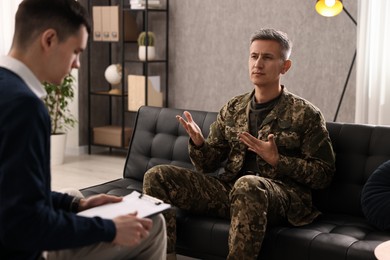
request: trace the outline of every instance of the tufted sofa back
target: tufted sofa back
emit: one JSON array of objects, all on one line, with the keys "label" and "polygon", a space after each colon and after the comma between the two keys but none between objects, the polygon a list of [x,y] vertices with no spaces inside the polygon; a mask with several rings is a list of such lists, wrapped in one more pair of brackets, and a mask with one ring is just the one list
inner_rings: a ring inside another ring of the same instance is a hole
[{"label": "tufted sofa back", "polygon": [[[328,122],[327,126],[336,156],[336,172],[332,184],[326,189],[313,192],[314,204],[323,212],[347,214],[362,216],[362,212],[360,204],[361,191],[364,184],[373,171],[383,162],[390,159],[390,127],[353,124],[334,123]],[[158,164],[171,164],[188,168],[193,168],[187,151],[188,135],[175,117],[182,114],[184,110],[180,109],[148,107],[141,107],[137,115],[134,133],[125,165],[124,176],[142,182],[145,171]],[[202,130],[204,136],[208,136],[210,124],[216,120],[217,112],[194,111],[190,110],[194,120]]]},{"label": "tufted sofa back", "polygon": [[314,203],[322,212],[347,214],[358,216],[363,216],[361,205],[361,195],[362,189],[368,178],[379,165],[390,159],[390,127],[386,126],[379,126],[328,122],[327,126],[336,156],[336,172],[333,180],[331,184],[327,189],[319,191],[314,191],[313,195],[315,200]]},{"label": "tufted sofa back", "polygon": [[[188,135],[185,130],[176,119],[176,115],[182,115],[185,110],[168,108],[160,108],[144,106],[140,108],[135,122],[136,128],[133,133],[133,135],[125,165],[124,177],[138,180],[142,182],[144,174],[147,170],[156,165],[163,164],[171,164],[188,168],[193,168],[188,153]],[[193,119],[200,127],[205,137],[209,134],[209,127],[216,119],[217,113],[200,111],[186,110],[192,113]]]}]

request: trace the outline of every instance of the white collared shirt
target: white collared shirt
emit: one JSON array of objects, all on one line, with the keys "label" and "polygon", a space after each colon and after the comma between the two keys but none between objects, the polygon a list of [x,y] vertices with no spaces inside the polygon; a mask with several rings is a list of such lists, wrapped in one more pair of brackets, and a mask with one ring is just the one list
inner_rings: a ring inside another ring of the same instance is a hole
[{"label": "white collared shirt", "polygon": [[7,69],[13,72],[22,78],[22,79],[36,96],[41,99],[45,97],[47,94],[42,84],[29,68],[23,63],[20,61],[12,57],[8,56],[0,56],[0,67],[6,68]]}]

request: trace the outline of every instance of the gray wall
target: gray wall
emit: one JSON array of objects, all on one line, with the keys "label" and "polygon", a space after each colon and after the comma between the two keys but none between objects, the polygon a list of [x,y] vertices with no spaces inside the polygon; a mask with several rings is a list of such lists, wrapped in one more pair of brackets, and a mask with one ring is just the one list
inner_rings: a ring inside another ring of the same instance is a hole
[{"label": "gray wall", "polygon": [[[307,99],[321,109],[327,121],[333,120],[353,55],[356,48],[356,27],[345,13],[329,18],[318,15],[314,8],[316,1],[300,0],[170,0],[169,79],[169,107],[216,111],[231,97],[252,90],[248,69],[249,39],[252,33],[260,28],[270,27],[285,31],[294,43],[292,55],[293,66],[281,80],[288,90]],[[355,69],[353,69],[337,121],[354,122],[355,90]],[[80,144],[87,144],[86,114],[87,108],[86,88],[80,90]],[[355,19],[357,15],[357,0],[344,1],[345,6]],[[82,81],[85,85],[85,61],[81,73]]]}]

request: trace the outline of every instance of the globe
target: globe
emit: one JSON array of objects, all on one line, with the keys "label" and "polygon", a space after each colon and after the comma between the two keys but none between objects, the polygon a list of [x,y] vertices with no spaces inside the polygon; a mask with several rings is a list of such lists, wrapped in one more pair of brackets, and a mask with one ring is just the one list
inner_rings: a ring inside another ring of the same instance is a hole
[{"label": "globe", "polygon": [[120,83],[122,79],[122,68],[121,64],[110,64],[106,69],[104,74],[106,79],[110,84],[115,85],[120,84]]}]

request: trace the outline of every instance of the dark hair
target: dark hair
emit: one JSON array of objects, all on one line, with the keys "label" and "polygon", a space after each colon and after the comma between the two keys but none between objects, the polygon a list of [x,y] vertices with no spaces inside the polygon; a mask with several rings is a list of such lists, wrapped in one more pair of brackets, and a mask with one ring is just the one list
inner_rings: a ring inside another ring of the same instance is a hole
[{"label": "dark hair", "polygon": [[89,18],[86,10],[80,3],[75,0],[23,0],[19,6],[15,18],[15,32],[13,42],[13,44],[21,48],[28,46],[35,37],[44,31],[50,28],[54,29],[57,33],[60,41],[64,41],[70,36],[76,34],[82,25],[86,26],[88,33],[90,33],[91,29]]},{"label": "dark hair", "polygon": [[252,44],[253,41],[258,40],[271,40],[275,41],[279,43],[281,47],[281,56],[283,60],[287,60],[289,57],[291,53],[292,47],[292,43],[289,39],[287,34],[281,31],[279,31],[272,29],[260,29],[260,30],[254,33],[251,37],[250,43]]}]

